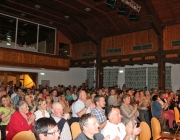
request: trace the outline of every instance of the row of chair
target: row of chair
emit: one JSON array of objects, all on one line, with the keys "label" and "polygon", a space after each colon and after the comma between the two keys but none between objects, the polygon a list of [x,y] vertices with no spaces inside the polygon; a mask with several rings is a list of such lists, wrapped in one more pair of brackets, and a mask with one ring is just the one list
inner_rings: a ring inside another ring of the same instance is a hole
[{"label": "row of chair", "polygon": [[[178,126],[177,130],[175,134],[175,135],[166,134],[162,134],[161,127],[159,120],[157,118],[153,117],[151,120],[152,134],[153,140],[161,140],[165,139],[172,140],[175,138],[177,138],[176,135],[180,126],[180,118],[179,111],[175,106],[174,110],[175,116],[175,121]],[[140,125],[142,129],[142,130],[139,136],[138,135],[138,140],[150,140],[151,136],[151,131],[149,125],[145,122],[141,122]],[[35,138],[32,132],[26,131],[24,131],[19,133],[12,139],[15,140],[19,140],[23,137],[29,138],[29,140],[31,140],[35,139]],[[71,128],[73,140],[78,136],[81,132],[80,126],[78,122],[74,122],[73,124],[72,122]]]}]

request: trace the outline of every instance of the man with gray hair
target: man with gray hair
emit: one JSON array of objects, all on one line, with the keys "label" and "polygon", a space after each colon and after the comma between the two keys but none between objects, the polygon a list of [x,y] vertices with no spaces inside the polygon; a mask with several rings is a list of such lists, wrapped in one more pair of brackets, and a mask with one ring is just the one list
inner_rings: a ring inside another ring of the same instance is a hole
[{"label": "man with gray hair", "polygon": [[52,113],[50,117],[51,119],[55,120],[56,124],[57,122],[58,128],[61,132],[61,135],[60,140],[71,140],[72,138],[70,128],[67,121],[63,118],[63,109],[62,105],[58,102],[54,102],[56,103],[53,103],[52,108]]}]

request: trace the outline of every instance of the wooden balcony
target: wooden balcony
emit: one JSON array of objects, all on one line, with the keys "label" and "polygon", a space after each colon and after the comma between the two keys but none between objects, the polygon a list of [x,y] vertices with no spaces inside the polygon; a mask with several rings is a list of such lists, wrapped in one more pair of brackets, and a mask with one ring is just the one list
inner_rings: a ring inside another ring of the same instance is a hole
[{"label": "wooden balcony", "polygon": [[33,52],[17,50],[13,49],[5,48],[1,48],[0,46],[0,65],[7,66],[27,67],[32,68],[43,68],[47,69],[64,70],[69,70],[70,64],[70,58],[68,57],[62,57],[54,55],[45,54]]}]

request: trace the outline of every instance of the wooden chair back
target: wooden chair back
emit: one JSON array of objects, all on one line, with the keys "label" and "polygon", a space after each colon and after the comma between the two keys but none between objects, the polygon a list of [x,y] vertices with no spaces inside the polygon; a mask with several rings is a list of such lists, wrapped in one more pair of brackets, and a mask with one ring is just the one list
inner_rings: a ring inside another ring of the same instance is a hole
[{"label": "wooden chair back", "polygon": [[71,124],[71,128],[72,136],[73,140],[81,133],[81,129],[79,123],[80,122],[74,122]]},{"label": "wooden chair back", "polygon": [[36,140],[36,139],[34,135],[35,134],[30,131],[23,131],[18,133],[13,137],[13,139],[11,140]]},{"label": "wooden chair back", "polygon": [[160,132],[161,134],[161,127],[158,119],[154,117],[151,119],[151,122],[152,134],[153,140],[156,140],[161,137]]},{"label": "wooden chair back", "polygon": [[151,131],[149,125],[145,122],[141,122],[140,125],[142,129],[142,130],[139,136],[139,140],[150,140],[151,136]]}]

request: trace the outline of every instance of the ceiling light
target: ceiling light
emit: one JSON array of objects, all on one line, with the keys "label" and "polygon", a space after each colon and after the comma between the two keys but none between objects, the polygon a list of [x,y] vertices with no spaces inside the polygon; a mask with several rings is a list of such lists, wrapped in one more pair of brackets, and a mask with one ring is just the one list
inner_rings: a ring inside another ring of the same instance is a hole
[{"label": "ceiling light", "polygon": [[52,25],[53,23],[54,22],[50,22],[48,23]]},{"label": "ceiling light", "polygon": [[125,7],[127,6],[123,3],[122,3],[120,7],[118,9],[118,13],[122,15],[128,15],[129,13],[129,9]]},{"label": "ceiling light", "polygon": [[21,16],[25,16],[25,14],[23,13],[21,13]]},{"label": "ceiling light", "polygon": [[15,21],[11,19],[11,20],[8,21],[11,23],[13,23]]},{"label": "ceiling light", "polygon": [[139,21],[139,14],[138,16],[136,12],[132,12],[132,14],[130,14],[129,19],[131,21]]},{"label": "ceiling light", "polygon": [[40,5],[35,5],[36,10],[37,9],[40,9]]},{"label": "ceiling light", "polygon": [[107,0],[106,5],[108,7],[114,9],[117,7],[115,6],[119,3],[115,0]]},{"label": "ceiling light", "polygon": [[85,11],[88,12],[92,9],[89,8],[85,8]]},{"label": "ceiling light", "polygon": [[69,19],[69,16],[64,16],[65,19]]}]

